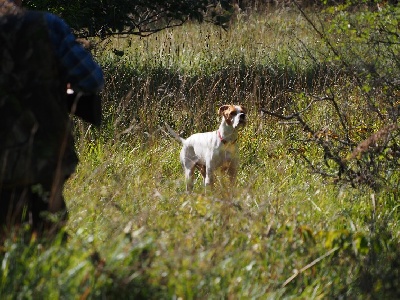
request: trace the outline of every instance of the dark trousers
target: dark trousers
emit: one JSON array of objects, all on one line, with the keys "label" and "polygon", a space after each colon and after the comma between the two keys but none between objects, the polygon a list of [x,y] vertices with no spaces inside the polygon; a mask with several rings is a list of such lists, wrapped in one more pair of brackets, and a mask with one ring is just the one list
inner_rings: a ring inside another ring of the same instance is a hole
[{"label": "dark trousers", "polygon": [[67,217],[66,205],[62,193],[64,182],[59,186],[54,188],[44,186],[40,184],[29,186],[4,189],[0,189],[0,233],[3,238],[9,234],[13,228],[17,228],[24,224],[29,224],[32,231],[38,234],[55,234],[66,223]]}]

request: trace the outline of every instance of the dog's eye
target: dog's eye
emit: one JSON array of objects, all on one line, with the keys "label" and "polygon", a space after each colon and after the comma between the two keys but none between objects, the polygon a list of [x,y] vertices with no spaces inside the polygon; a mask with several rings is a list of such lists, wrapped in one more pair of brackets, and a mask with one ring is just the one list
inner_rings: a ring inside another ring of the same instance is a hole
[{"label": "dog's eye", "polygon": [[234,116],[238,114],[237,113],[236,111],[232,111],[231,113],[230,111],[230,116]]}]

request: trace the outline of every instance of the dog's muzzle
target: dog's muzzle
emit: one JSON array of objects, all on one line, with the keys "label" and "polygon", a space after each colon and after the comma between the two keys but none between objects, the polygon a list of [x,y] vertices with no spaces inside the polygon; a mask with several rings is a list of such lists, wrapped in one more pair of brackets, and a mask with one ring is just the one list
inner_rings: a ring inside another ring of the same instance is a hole
[{"label": "dog's muzzle", "polygon": [[246,117],[245,113],[240,113],[236,115],[232,121],[232,124],[233,128],[237,128],[238,126],[242,127],[246,125]]}]

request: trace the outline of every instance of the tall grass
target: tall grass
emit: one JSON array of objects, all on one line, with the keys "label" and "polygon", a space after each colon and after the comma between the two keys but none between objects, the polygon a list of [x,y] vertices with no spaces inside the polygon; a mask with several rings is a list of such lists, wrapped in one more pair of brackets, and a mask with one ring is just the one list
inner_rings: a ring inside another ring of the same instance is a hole
[{"label": "tall grass", "polygon": [[[302,106],[301,99],[293,98],[293,91],[321,91],[331,82],[341,83],[342,78],[333,77],[318,60],[310,60],[302,51],[318,44],[316,38],[296,12],[283,10],[266,16],[241,16],[228,33],[207,25],[190,24],[143,39],[115,39],[96,49],[97,59],[103,64],[107,80],[104,94],[104,125],[99,132],[76,120],[76,134],[80,163],[76,173],[69,181],[65,191],[70,218],[67,228],[70,237],[67,243],[38,241],[8,240],[1,250],[2,256],[0,291],[1,298],[75,298],[186,299],[257,298],[261,299],[300,298],[347,298],[391,296],[398,294],[398,268],[391,268],[399,259],[397,251],[399,237],[398,208],[393,200],[366,189],[339,188],[308,170],[290,150],[291,146],[289,137],[297,134],[289,125],[259,114],[259,107],[282,109],[295,105]],[[240,134],[239,142],[241,163],[237,187],[229,186],[220,176],[214,191],[205,191],[199,177],[192,195],[185,192],[183,175],[179,162],[179,145],[159,129],[166,121],[184,136],[198,131],[213,130],[220,123],[216,114],[219,104],[240,103],[249,108],[249,124]],[[314,110],[316,123],[332,122],[326,108]],[[125,51],[122,57],[113,54],[112,49]],[[378,227],[379,236],[371,232],[371,226]],[[372,255],[380,258],[377,264]]]},{"label": "tall grass", "polygon": [[[101,56],[107,73],[110,77],[109,86],[112,96],[105,95],[105,99],[121,99],[128,95],[130,106],[138,116],[138,109],[145,108],[149,101],[157,102],[161,110],[165,105],[170,108],[179,107],[179,114],[193,120],[193,113],[198,114],[197,108],[206,105],[201,109],[205,114],[211,111],[212,115],[204,115],[205,120],[212,119],[216,105],[228,102],[247,103],[256,110],[263,106],[270,107],[281,105],[276,99],[276,95],[283,95],[287,91],[301,86],[305,89],[313,88],[316,75],[325,71],[317,62],[311,61],[306,55],[302,55],[306,43],[317,43],[300,15],[292,12],[285,12],[266,16],[242,16],[227,33],[222,29],[208,25],[188,24],[184,27],[166,31],[143,39],[120,38],[106,43],[106,49],[123,50],[125,55],[118,57],[110,50],[108,56]],[[150,105],[152,110],[155,105]],[[298,43],[301,38],[302,44]]]}]

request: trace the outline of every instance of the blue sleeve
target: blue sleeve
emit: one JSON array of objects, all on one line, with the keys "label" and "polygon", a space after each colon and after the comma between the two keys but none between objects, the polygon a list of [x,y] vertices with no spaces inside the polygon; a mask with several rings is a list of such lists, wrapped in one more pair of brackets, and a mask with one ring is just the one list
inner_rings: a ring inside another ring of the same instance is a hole
[{"label": "blue sleeve", "polygon": [[66,78],[73,88],[88,93],[97,93],[101,91],[104,85],[104,80],[103,73],[100,67],[93,59],[90,53],[78,43],[69,26],[60,18],[50,13],[46,13],[46,20],[49,30],[50,39],[55,49],[57,55],[64,69],[67,73]]}]

